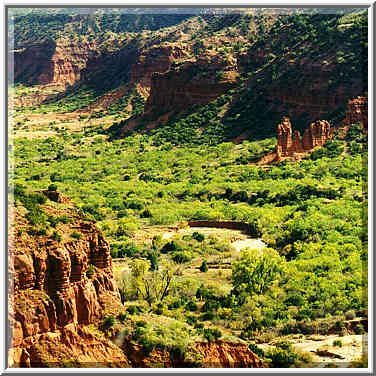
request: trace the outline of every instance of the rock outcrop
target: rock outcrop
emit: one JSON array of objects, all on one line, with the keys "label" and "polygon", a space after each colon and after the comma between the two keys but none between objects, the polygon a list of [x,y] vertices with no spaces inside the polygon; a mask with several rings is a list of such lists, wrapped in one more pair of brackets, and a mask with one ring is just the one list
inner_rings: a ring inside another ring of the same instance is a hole
[{"label": "rock outcrop", "polygon": [[291,158],[300,159],[306,154],[310,152],[317,147],[321,147],[333,136],[334,130],[342,131],[342,136],[346,133],[349,126],[359,122],[366,132],[368,128],[368,101],[367,97],[358,97],[355,99],[348,101],[346,111],[346,117],[341,123],[333,127],[325,120],[319,120],[312,122],[301,137],[300,133],[296,130],[293,132],[291,123],[289,117],[283,117],[280,123],[277,127],[277,145],[276,152],[264,156],[258,163],[261,164],[266,164],[280,161],[286,158]]},{"label": "rock outcrop", "polygon": [[230,343],[222,341],[216,341],[218,342],[200,343],[197,344],[197,349],[202,356],[203,354],[203,368],[260,368],[264,366],[263,363],[246,345],[238,343]]},{"label": "rock outcrop", "polygon": [[346,110],[346,116],[342,124],[345,126],[349,126],[358,122],[362,125],[362,126],[366,131],[368,128],[368,98],[360,96],[355,99],[348,102]]},{"label": "rock outcrop", "polygon": [[[56,354],[60,354],[60,344],[65,350],[68,358],[82,359],[86,362],[94,363],[98,361],[127,363],[127,359],[119,349],[113,350],[109,340],[104,339],[100,340],[93,334],[85,332],[84,325],[98,322],[108,309],[107,302],[111,301],[112,309],[122,309],[120,298],[112,272],[112,264],[109,245],[93,222],[82,220],[73,207],[70,212],[70,223],[60,224],[58,230],[62,239],[58,241],[46,236],[30,235],[27,230],[28,222],[18,209],[14,210],[13,228],[9,244],[9,289],[8,293],[9,305],[9,357],[13,366],[26,366],[30,365],[46,366]],[[54,207],[46,204],[46,212],[51,215],[56,215]],[[115,354],[113,359],[106,357],[114,350]],[[64,358],[58,357],[55,362],[64,362]],[[73,232],[79,234],[74,238],[70,237]]]},{"label": "rock outcrop", "polygon": [[289,117],[283,117],[277,128],[277,146],[275,152],[264,156],[257,164],[268,164],[274,162],[282,161],[283,159],[290,158],[300,159],[305,155],[317,147],[321,147],[333,136],[333,130],[331,127],[329,122],[325,120],[319,120],[311,123],[304,133],[302,138],[299,131],[293,131]]},{"label": "rock outcrop", "polygon": [[[197,342],[188,350],[191,355],[195,354],[200,361],[199,368],[262,368],[266,366],[259,357],[250,350],[245,344],[222,341],[214,342]],[[122,347],[133,367],[144,368],[155,367],[155,363],[166,368],[183,368],[192,367],[192,360],[172,354],[167,350],[154,349],[147,357],[141,346],[127,342]],[[193,359],[197,357],[193,356]]]},{"label": "rock outcrop", "polygon": [[276,157],[278,161],[285,157],[293,157],[294,155],[308,152],[312,150],[316,147],[320,147],[324,145],[327,140],[331,138],[332,134],[331,128],[329,122],[321,120],[311,123],[304,133],[303,138],[301,137],[300,132],[296,130],[293,132],[289,118],[284,117],[277,128],[277,148]]},{"label": "rock outcrop", "polygon": [[310,151],[316,147],[322,147],[328,139],[330,139],[332,135],[330,123],[325,120],[318,120],[318,121],[311,123],[304,133],[303,138],[303,152],[307,152]]},{"label": "rock outcrop", "polygon": [[140,116],[131,119],[123,126],[122,135],[136,128],[140,124],[148,123],[147,127],[141,130],[147,131],[170,119],[168,118],[183,112],[193,105],[203,105],[215,99],[222,94],[236,85],[238,76],[237,65],[236,59],[229,56],[221,56],[209,53],[192,60],[187,60],[180,65],[164,72],[154,72],[151,76],[150,85],[150,93],[144,107],[144,113]]}]

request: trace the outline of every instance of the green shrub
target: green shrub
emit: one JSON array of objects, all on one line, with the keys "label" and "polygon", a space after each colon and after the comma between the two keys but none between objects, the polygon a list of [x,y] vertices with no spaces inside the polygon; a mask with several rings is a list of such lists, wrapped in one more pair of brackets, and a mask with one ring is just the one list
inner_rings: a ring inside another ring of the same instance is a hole
[{"label": "green shrub", "polygon": [[266,356],[271,359],[271,362],[270,367],[273,368],[287,368],[291,367],[295,364],[298,359],[298,355],[294,352],[289,349],[286,350],[282,348],[278,347],[277,347],[267,352]]},{"label": "green shrub", "polygon": [[59,221],[62,223],[67,224],[72,222],[72,219],[66,215],[62,215],[64,216],[59,217]]},{"label": "green shrub", "polygon": [[62,239],[62,236],[55,231],[54,231],[52,235],[51,234],[51,238],[55,240],[60,243]]},{"label": "green shrub", "polygon": [[186,304],[185,309],[188,311],[195,312],[199,309],[198,308],[197,304],[193,301],[190,301]]},{"label": "green shrub", "polygon": [[193,256],[191,252],[187,251],[177,251],[172,253],[171,257],[174,262],[181,264],[186,263],[192,260]]},{"label": "green shrub", "polygon": [[115,323],[115,317],[112,315],[107,315],[109,316],[105,316],[102,322],[102,328],[105,330],[109,329],[113,327]]},{"label": "green shrub", "polygon": [[214,329],[210,328],[205,328],[203,331],[203,335],[205,339],[209,342],[214,342],[218,340],[222,335],[221,331],[215,328]]},{"label": "green shrub", "polygon": [[57,191],[58,188],[56,184],[52,184],[48,186],[48,191]]},{"label": "green shrub", "polygon": [[354,310],[349,310],[351,311],[347,311],[345,314],[346,321],[347,320],[351,320],[355,319],[356,315]]},{"label": "green shrub", "polygon": [[360,324],[357,324],[354,328],[354,330],[355,334],[360,335],[360,334],[364,334],[365,332],[364,326],[363,325],[359,323]]},{"label": "green shrub", "polygon": [[136,305],[130,305],[132,306],[128,306],[126,310],[128,313],[133,315],[134,314],[142,313],[144,312],[144,308],[140,306]]},{"label": "green shrub", "polygon": [[75,231],[71,234],[71,237],[75,239],[80,240],[82,236],[82,234]]},{"label": "green shrub", "polygon": [[254,344],[250,343],[249,346],[248,346],[251,351],[261,358],[263,358],[265,357],[265,353],[263,349]]},{"label": "green shrub", "polygon": [[208,271],[207,261],[205,260],[204,260],[201,265],[199,269],[200,271],[204,273]]},{"label": "green shrub", "polygon": [[86,272],[86,276],[90,279],[92,278],[95,272],[95,270],[94,265],[90,264],[89,263],[88,268]]},{"label": "green shrub", "polygon": [[188,316],[187,315],[186,320],[189,325],[193,325],[197,323],[198,318],[195,316]]},{"label": "green shrub", "polygon": [[342,341],[340,340],[334,340],[333,342],[333,346],[338,347],[342,347]]},{"label": "green shrub", "polygon": [[215,318],[215,314],[213,312],[209,311],[204,313],[203,313],[200,318],[201,320],[206,321],[210,321],[214,319]]},{"label": "green shrub", "polygon": [[182,250],[181,246],[176,243],[175,241],[172,241],[167,243],[162,247],[161,252],[161,253],[165,253],[164,254],[177,251],[181,251]]},{"label": "green shrub", "polygon": [[147,258],[150,262],[150,270],[157,270],[159,269],[158,262],[158,257],[157,253],[153,252],[149,252]]},{"label": "green shrub", "polygon": [[198,241],[199,242],[200,242],[204,241],[205,237],[204,235],[198,232],[193,232],[192,237],[194,239]]}]

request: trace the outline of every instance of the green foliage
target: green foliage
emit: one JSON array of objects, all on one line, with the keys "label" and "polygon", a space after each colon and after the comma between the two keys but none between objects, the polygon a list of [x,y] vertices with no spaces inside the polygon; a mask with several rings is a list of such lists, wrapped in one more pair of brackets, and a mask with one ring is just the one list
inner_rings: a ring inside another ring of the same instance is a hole
[{"label": "green foliage", "polygon": [[48,186],[48,191],[57,191],[57,185],[56,184],[52,184]]},{"label": "green foliage", "polygon": [[133,334],[133,339],[143,346],[143,350],[147,356],[155,349],[170,351],[175,357],[184,359],[189,346],[191,345],[192,341],[189,334],[189,330],[187,326],[175,320],[170,320],[162,324],[158,323],[150,323],[142,322],[141,326],[139,321]]},{"label": "green foliage", "polygon": [[109,316],[105,316],[103,320],[101,325],[104,330],[107,330],[111,328],[115,325],[115,317],[112,315],[107,315]]},{"label": "green foliage", "polygon": [[62,239],[62,236],[55,231],[54,231],[52,235],[51,236],[52,239],[55,240],[60,243]]},{"label": "green foliage", "polygon": [[265,353],[263,349],[252,343],[251,342],[248,346],[251,351],[261,358],[263,358],[265,357]]},{"label": "green foliage", "polygon": [[222,335],[221,331],[217,329],[207,328],[206,327],[203,331],[203,335],[205,339],[209,342],[214,342],[218,340]]},{"label": "green foliage", "polygon": [[75,231],[71,233],[71,236],[73,239],[80,240],[82,236],[83,235]]},{"label": "green foliage", "polygon": [[93,275],[94,277],[95,270],[94,265],[91,264],[90,263],[86,272],[86,276],[90,279],[92,279]]},{"label": "green foliage", "polygon": [[267,352],[266,356],[271,359],[270,368],[289,368],[295,365],[298,359],[298,354],[291,350],[291,345],[284,343]]},{"label": "green foliage", "polygon": [[158,255],[154,252],[150,252],[148,255],[148,259],[150,262],[150,270],[158,270],[159,266],[158,265]]},{"label": "green foliage", "polygon": [[193,232],[192,237],[194,239],[198,241],[199,242],[200,242],[204,241],[205,237],[204,235],[198,232]]},{"label": "green foliage", "polygon": [[208,271],[208,268],[206,260],[204,260],[201,265],[199,269],[202,273],[204,273]]},{"label": "green foliage", "polygon": [[176,252],[172,252],[171,257],[174,262],[181,264],[186,263],[192,260],[193,256],[191,252],[187,251],[174,251]]},{"label": "green foliage", "polygon": [[250,294],[262,294],[275,282],[279,279],[283,271],[283,260],[275,250],[266,248],[261,252],[249,250],[241,251],[240,260],[232,264],[232,281],[234,288],[234,292],[239,295],[243,293]]},{"label": "green foliage", "polygon": [[117,319],[120,323],[124,323],[127,320],[128,316],[125,312],[122,312],[118,314],[116,318],[117,318]]},{"label": "green foliage", "polygon": [[315,150],[311,153],[311,158],[312,160],[316,160],[323,157],[334,158],[340,156],[343,152],[344,151],[343,142],[339,140],[330,140],[325,143],[324,148],[320,148]]}]

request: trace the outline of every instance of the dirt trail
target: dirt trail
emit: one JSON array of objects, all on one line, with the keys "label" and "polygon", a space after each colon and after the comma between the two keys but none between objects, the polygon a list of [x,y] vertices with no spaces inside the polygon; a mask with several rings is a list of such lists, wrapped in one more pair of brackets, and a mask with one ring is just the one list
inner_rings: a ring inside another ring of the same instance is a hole
[{"label": "dirt trail", "polygon": [[[368,337],[366,333],[365,335],[352,335],[340,336],[336,335],[322,336],[308,336],[296,341],[291,342],[293,348],[300,351],[310,353],[312,357],[313,367],[317,367],[321,368],[329,365],[341,368],[347,368],[350,364],[350,362],[360,359],[363,354],[367,354],[368,350]],[[265,350],[267,350],[275,346],[268,344],[257,345]],[[342,346],[333,346],[333,341],[340,341]]]},{"label": "dirt trail", "polygon": [[238,251],[246,248],[257,249],[261,249],[266,246],[264,242],[260,239],[252,238],[238,230],[233,230],[220,228],[204,227],[191,227],[187,229],[182,229],[175,231],[170,230],[163,233],[162,238],[163,239],[167,240],[178,234],[181,235],[190,235],[194,232],[199,232],[206,236],[214,235],[215,236],[229,239],[233,247]]}]

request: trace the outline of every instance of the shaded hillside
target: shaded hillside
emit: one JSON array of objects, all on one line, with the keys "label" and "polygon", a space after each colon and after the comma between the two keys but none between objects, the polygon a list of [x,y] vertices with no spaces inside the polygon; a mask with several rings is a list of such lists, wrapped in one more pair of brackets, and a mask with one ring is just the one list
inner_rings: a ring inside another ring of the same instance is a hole
[{"label": "shaded hillside", "polygon": [[[257,42],[236,54],[237,67],[241,74],[233,90],[228,91],[223,87],[224,97],[211,103],[210,107],[189,109],[189,115],[176,114],[176,109],[181,111],[179,91],[189,92],[189,86],[175,85],[181,75],[182,69],[176,69],[153,78],[150,96],[145,107],[145,113],[142,117],[121,125],[125,131],[132,129],[137,122],[142,124],[160,117],[167,126],[156,132],[165,139],[174,139],[177,131],[191,132],[190,136],[207,142],[211,135],[222,133],[221,140],[265,138],[269,135],[281,117],[287,115],[296,123],[299,129],[303,129],[312,121],[322,118],[339,122],[345,115],[345,105],[348,100],[367,91],[367,34],[366,13],[345,16],[337,15],[294,15],[290,17],[281,17],[271,28],[269,32],[259,34]],[[203,96],[209,84],[207,79],[200,77],[202,71],[210,75],[210,69],[203,59],[198,59],[195,65],[197,74],[192,78],[199,80]],[[219,77],[217,72],[217,82],[226,81],[226,71],[230,69],[228,64]],[[162,113],[167,113],[172,120],[167,123]],[[183,102],[189,106],[192,102],[183,97]],[[169,112],[175,110],[175,118]],[[260,19],[258,27],[264,24]],[[209,108],[212,114],[207,117]],[[196,113],[195,120],[191,121]]]},{"label": "shaded hillside", "polygon": [[[367,13],[356,9],[333,13],[320,13],[314,9],[307,13],[300,10],[269,10],[247,9],[240,12],[229,11],[226,15],[207,10],[197,17],[184,12],[182,19],[174,18],[176,25],[159,15],[95,12],[82,22],[79,15],[72,21],[74,38],[56,36],[54,41],[44,41],[15,52],[15,104],[43,105],[29,109],[39,112],[67,112],[78,111],[89,117],[113,116],[110,132],[115,137],[122,137],[133,132],[153,132],[156,144],[167,140],[177,144],[183,142],[211,144],[229,140],[260,139],[270,136],[282,116],[289,116],[300,131],[317,119],[326,119],[338,124],[344,116],[346,101],[367,92]],[[117,29],[124,17],[147,17],[140,24],[146,27],[140,32],[126,20],[132,32]],[[73,29],[90,24],[89,20],[96,20],[102,31],[91,28],[83,31]],[[153,22],[157,19],[161,28],[154,30]],[[111,17],[108,24],[102,20]]]}]

